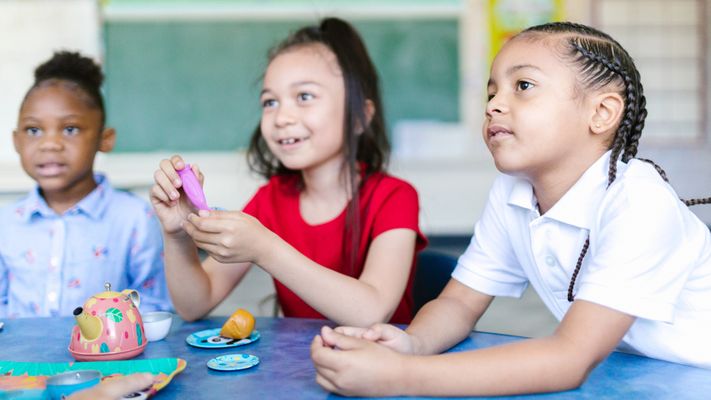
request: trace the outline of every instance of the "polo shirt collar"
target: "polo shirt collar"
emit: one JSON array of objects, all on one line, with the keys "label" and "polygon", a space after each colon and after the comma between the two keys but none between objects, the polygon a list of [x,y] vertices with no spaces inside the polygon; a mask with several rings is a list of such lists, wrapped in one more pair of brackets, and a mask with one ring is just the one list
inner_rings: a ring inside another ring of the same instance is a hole
[{"label": "polo shirt collar", "polygon": [[[83,213],[94,219],[98,219],[101,215],[108,204],[110,187],[106,178],[103,174],[94,174],[94,178],[98,186],[76,204],[67,210],[64,214]],[[44,217],[51,217],[57,215],[55,211],[50,208],[41,194],[39,186],[37,186],[29,194],[23,202],[18,206],[18,212],[24,221],[29,221],[33,216]]]},{"label": "polo shirt collar", "polygon": [[[610,151],[606,151],[593,165],[592,164],[578,180],[543,217],[589,230],[592,226],[595,213],[593,212],[599,205],[605,193],[607,185]],[[508,204],[530,210],[538,214],[537,201],[533,192],[532,186],[528,180],[520,178],[515,181],[509,196]]]}]

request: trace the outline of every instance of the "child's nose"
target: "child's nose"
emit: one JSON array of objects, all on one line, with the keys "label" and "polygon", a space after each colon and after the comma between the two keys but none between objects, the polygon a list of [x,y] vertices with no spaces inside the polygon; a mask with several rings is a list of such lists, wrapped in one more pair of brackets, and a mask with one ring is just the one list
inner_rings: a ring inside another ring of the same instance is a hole
[{"label": "child's nose", "polygon": [[295,122],[295,116],[293,108],[287,105],[281,105],[276,112],[275,124],[278,126],[284,126],[292,124]]},{"label": "child's nose", "polygon": [[491,97],[488,101],[486,107],[486,115],[490,117],[495,114],[499,114],[505,112],[506,108],[503,98],[504,96],[500,94],[496,94]]},{"label": "child's nose", "polygon": [[43,150],[59,150],[63,148],[63,140],[61,134],[51,133],[47,133],[41,137],[40,148]]}]

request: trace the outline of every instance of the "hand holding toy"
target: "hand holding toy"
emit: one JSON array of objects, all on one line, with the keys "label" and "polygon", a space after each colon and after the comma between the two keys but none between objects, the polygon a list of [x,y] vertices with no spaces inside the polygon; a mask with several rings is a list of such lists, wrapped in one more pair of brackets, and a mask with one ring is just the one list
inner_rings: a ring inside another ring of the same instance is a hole
[{"label": "hand holding toy", "polygon": [[193,205],[199,210],[209,210],[209,209],[204,192],[197,178],[188,163],[183,169],[177,171],[182,181],[182,186],[183,190]]}]

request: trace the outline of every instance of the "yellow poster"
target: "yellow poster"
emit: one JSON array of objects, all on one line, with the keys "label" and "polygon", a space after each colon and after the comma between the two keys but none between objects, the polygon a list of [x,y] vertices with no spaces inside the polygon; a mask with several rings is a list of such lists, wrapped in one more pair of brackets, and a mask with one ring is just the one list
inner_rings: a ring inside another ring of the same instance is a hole
[{"label": "yellow poster", "polygon": [[564,19],[564,10],[565,0],[488,0],[488,17],[490,29],[490,50],[489,61],[491,62],[496,54],[504,43],[511,37],[522,30],[530,26],[553,21],[560,21]]}]

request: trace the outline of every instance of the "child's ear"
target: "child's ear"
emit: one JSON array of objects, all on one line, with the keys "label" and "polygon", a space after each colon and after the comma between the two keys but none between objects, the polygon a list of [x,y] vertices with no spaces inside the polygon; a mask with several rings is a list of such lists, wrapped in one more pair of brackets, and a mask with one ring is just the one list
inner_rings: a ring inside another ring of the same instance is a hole
[{"label": "child's ear", "polygon": [[19,140],[18,135],[19,137],[17,130],[13,130],[12,134],[13,140],[13,145],[15,150],[18,154],[20,153],[19,144]]},{"label": "child's ear", "polygon": [[[376,111],[375,106],[372,100],[368,99],[367,99],[365,103],[365,110],[366,125],[364,126],[368,127],[369,126]],[[356,132],[359,136],[366,129],[364,128],[359,128]]]},{"label": "child's ear", "polygon": [[100,141],[98,150],[105,153],[111,152],[115,144],[115,128],[105,128],[101,133]]},{"label": "child's ear", "polygon": [[594,111],[589,122],[590,131],[596,134],[600,134],[612,131],[613,133],[619,124],[625,107],[624,101],[618,93],[612,92],[607,92],[599,94],[593,98]]},{"label": "child's ear", "polygon": [[370,124],[374,115],[376,111],[375,106],[372,100],[368,99],[365,103],[365,109],[366,119],[367,125],[371,125]]}]

